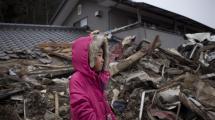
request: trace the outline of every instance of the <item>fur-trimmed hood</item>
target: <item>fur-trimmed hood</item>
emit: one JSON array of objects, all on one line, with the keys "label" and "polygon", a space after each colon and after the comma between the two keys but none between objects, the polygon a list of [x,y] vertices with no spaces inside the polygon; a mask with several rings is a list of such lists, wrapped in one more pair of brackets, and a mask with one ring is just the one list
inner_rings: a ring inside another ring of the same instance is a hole
[{"label": "fur-trimmed hood", "polygon": [[95,53],[98,53],[100,47],[101,48],[102,48],[104,53],[103,58],[104,56],[104,61],[103,70],[107,69],[109,62],[109,55],[108,44],[107,35],[102,33],[98,33],[100,34],[91,34],[92,38],[92,41],[89,48],[89,54],[90,66],[92,69],[95,65],[95,59],[97,54]]},{"label": "fur-trimmed hood", "polygon": [[109,56],[108,49],[108,42],[105,34],[100,33],[98,34],[92,34],[86,37],[81,37],[74,41],[74,42],[72,45],[72,62],[74,69],[89,76],[94,76],[95,72],[92,68],[95,66],[95,58],[100,47],[102,47],[104,54],[104,63],[102,71],[106,70],[106,67],[107,69],[109,63],[109,59],[108,54]]}]

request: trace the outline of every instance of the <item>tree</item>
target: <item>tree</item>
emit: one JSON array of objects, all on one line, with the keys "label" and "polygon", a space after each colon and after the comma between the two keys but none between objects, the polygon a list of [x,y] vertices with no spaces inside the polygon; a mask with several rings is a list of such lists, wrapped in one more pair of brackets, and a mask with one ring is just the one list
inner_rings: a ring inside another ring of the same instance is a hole
[{"label": "tree", "polygon": [[56,11],[61,1],[62,0],[0,0],[0,22],[15,23],[19,23],[38,24],[48,24],[48,22],[49,20]]}]

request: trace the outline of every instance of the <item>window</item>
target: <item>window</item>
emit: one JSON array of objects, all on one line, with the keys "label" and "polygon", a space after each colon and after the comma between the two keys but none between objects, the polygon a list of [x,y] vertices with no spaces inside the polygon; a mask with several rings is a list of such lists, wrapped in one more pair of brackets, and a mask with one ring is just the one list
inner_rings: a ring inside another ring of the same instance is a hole
[{"label": "window", "polygon": [[80,15],[82,14],[82,5],[80,3],[77,7],[77,14]]},{"label": "window", "polygon": [[73,24],[74,27],[85,27],[89,24],[88,23],[87,17],[84,18],[78,21]]},{"label": "window", "polygon": [[80,23],[80,27],[88,26],[87,25],[87,18],[85,18],[81,20]]}]

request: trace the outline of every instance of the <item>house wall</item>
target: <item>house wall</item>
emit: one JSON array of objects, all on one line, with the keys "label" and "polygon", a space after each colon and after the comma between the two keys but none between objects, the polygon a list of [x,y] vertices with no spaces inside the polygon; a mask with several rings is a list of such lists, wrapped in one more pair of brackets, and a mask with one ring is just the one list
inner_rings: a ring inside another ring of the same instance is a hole
[{"label": "house wall", "polygon": [[[91,1],[83,0],[76,5],[75,10],[71,12],[69,16],[65,21],[63,24],[64,25],[69,26],[73,26],[74,23],[86,17],[87,17],[88,27],[89,25],[90,29],[95,30],[97,29],[101,31],[105,31],[108,30],[108,19],[109,21],[108,14],[109,8],[105,7],[100,5],[95,2]],[[77,7],[80,3],[82,6],[82,14],[80,15],[77,14]],[[98,10],[100,10],[102,15],[101,17],[97,17],[93,14]]]},{"label": "house wall", "polygon": [[[128,12],[129,11],[123,11],[119,9],[115,8],[109,8],[105,6],[103,6],[99,4],[95,1],[81,0],[76,6],[74,11],[70,13],[69,17],[66,20],[63,24],[64,25],[69,26],[73,26],[73,24],[82,19],[87,17],[88,21],[88,25],[90,29],[95,30],[97,29],[101,31],[105,31],[120,27],[136,22],[137,20],[136,14]],[[141,26],[139,27],[134,27],[125,31],[122,31],[115,34],[117,36],[123,38],[126,36],[131,35],[135,35],[137,36],[137,40],[147,39],[148,40],[153,40],[156,35],[159,35],[161,40],[162,46],[160,47],[167,48],[176,48],[181,44],[185,41],[184,40],[183,37],[175,34],[148,28],[145,28]],[[82,14],[78,15],[77,7],[80,3],[82,6]],[[97,17],[93,14],[98,10],[102,11],[102,15],[101,17]]]},{"label": "house wall", "polygon": [[[116,28],[120,27],[136,22],[137,20],[136,14],[132,13],[126,11],[126,12],[116,8],[111,8],[100,5],[97,2],[93,1],[82,0],[77,4],[75,8],[70,14],[68,18],[64,21],[63,25],[68,26],[73,26],[73,24],[81,20],[82,19],[87,17],[88,21],[88,26],[93,30],[99,29],[101,31],[105,31]],[[82,6],[82,14],[80,15],[77,14],[77,7],[80,3]],[[100,10],[102,12],[102,16],[100,17],[95,17],[94,14],[96,10]]]},{"label": "house wall", "polygon": [[161,43],[161,47],[164,48],[176,48],[180,45],[185,42],[184,38],[182,38],[184,37],[176,34],[175,34],[161,31],[157,30],[150,29],[142,27],[135,27],[137,28],[133,28],[128,30],[115,33],[114,35],[118,37],[123,38],[130,35],[136,35],[136,41],[137,43],[141,41],[140,40],[146,39],[146,40],[150,41],[154,40],[155,36],[158,35],[160,36]]},{"label": "house wall", "polygon": [[119,10],[121,9],[111,8],[109,14],[110,19],[109,22],[109,29],[112,29],[120,27],[133,23],[137,22],[137,16],[136,14],[125,11]]}]

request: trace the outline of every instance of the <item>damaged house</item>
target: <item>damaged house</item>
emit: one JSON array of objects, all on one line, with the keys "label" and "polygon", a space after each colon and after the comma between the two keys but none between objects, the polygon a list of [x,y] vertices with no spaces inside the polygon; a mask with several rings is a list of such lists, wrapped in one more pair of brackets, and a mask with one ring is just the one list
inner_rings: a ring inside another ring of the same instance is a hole
[{"label": "damaged house", "polygon": [[[211,28],[181,15],[144,3],[135,3],[128,0],[64,0],[61,6],[53,17],[50,21],[50,24],[54,25],[58,25],[78,27],[87,27],[92,30],[108,31],[112,31],[113,34],[119,38],[123,38],[130,35],[136,35],[138,41],[142,39],[150,40],[154,39],[155,36],[159,34],[162,42],[162,47],[167,48],[177,48],[180,44],[184,43],[183,35],[186,33],[211,32],[214,33],[214,29]],[[117,29],[118,28],[122,28],[121,30]]]},{"label": "damaged house", "polygon": [[[0,23],[0,74],[1,78],[0,83],[0,120],[70,120],[69,109],[68,76],[73,73],[73,68],[71,64],[71,48],[72,41],[81,36],[88,35],[91,30],[99,30],[107,33],[107,38],[110,42],[110,54],[111,62],[109,66],[112,77],[106,90],[108,94],[108,100],[118,120],[213,120],[215,117],[215,85],[214,81],[215,75],[215,70],[213,66],[215,62],[214,29],[177,14],[143,3],[134,3],[129,1],[115,0],[64,0],[55,15],[50,22],[53,26],[44,25],[7,24],[5,23]],[[184,38],[184,33],[197,33],[195,34],[186,34]],[[178,52],[176,49],[165,49],[168,48],[178,48]],[[198,33],[207,31],[209,33]],[[100,34],[94,31],[93,34]],[[190,42],[184,44],[186,40]]]},{"label": "damaged house", "polygon": [[71,66],[71,51],[69,43],[81,36],[84,36],[88,34],[85,29],[77,29],[69,27],[55,26],[39,25],[19,24],[15,24],[1,23],[0,26],[0,95],[0,120],[25,120],[29,119],[34,120],[40,120],[65,119],[69,119],[69,111],[68,84],[68,77],[72,72],[73,70]]}]

